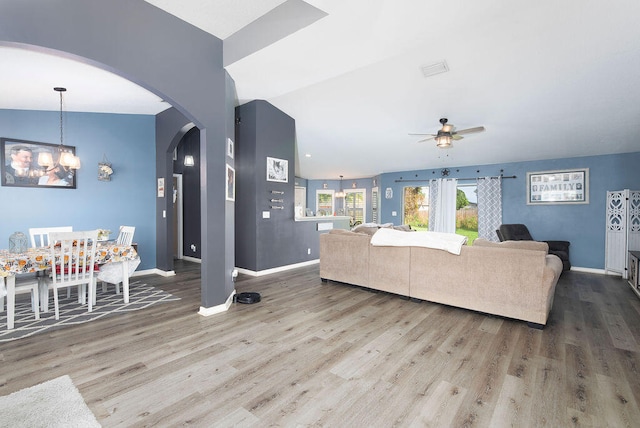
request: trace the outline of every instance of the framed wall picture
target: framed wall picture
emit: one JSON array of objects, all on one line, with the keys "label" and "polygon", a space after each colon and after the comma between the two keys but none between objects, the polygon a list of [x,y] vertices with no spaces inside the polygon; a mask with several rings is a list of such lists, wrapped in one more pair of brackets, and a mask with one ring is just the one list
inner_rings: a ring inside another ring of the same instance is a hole
[{"label": "framed wall picture", "polygon": [[157,197],[160,198],[164,198],[165,194],[165,182],[163,177],[161,177],[157,179]]},{"label": "framed wall picture", "polygon": [[267,157],[267,175],[266,177],[267,181],[286,183],[288,182],[288,160],[286,160],[275,158]]},{"label": "framed wall picture", "polygon": [[227,156],[232,159],[234,158],[234,142],[231,138],[227,138]]},{"label": "framed wall picture", "polygon": [[60,165],[60,158],[69,153],[75,156],[75,147],[7,138],[0,138],[0,154],[2,158],[1,171],[1,186],[20,187],[44,187],[76,189],[76,170],[66,166]]},{"label": "framed wall picture", "polygon": [[532,205],[555,204],[589,204],[589,168],[583,169],[560,170],[554,171],[532,172],[527,172],[527,204]]},{"label": "framed wall picture", "polygon": [[227,164],[226,167],[226,200],[231,201],[235,201],[235,171],[232,167]]}]

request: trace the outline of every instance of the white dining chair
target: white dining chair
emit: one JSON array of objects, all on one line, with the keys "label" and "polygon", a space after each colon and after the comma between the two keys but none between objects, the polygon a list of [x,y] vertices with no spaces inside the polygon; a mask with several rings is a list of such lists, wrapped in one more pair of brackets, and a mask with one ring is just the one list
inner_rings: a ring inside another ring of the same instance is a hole
[{"label": "white dining chair", "polygon": [[73,231],[72,226],[65,226],[61,227],[55,227],[33,228],[29,228],[29,232],[31,243],[31,247],[45,247],[49,245],[49,236],[50,232],[69,232]]},{"label": "white dining chair", "polygon": [[[31,295],[31,306],[35,316],[35,320],[39,320],[40,318],[39,292],[40,284],[43,278],[30,275],[20,278],[20,274],[7,276],[6,278],[0,276],[0,280],[5,287],[7,293],[7,328],[12,329],[15,321],[15,296],[19,294],[30,293]],[[4,296],[0,293],[0,312],[4,310]],[[13,291],[13,296],[9,295],[10,291],[9,289],[10,285],[9,282],[14,282]]]},{"label": "white dining chair", "polygon": [[135,231],[135,226],[120,226],[119,233],[117,238],[116,243],[120,245],[131,245],[133,242],[133,238]]},{"label": "white dining chair", "polygon": [[[125,245],[130,246],[133,242],[133,238],[135,231],[135,226],[120,226],[119,233],[116,242],[119,245]],[[102,280],[102,291],[103,293],[107,291],[107,285],[108,281]],[[120,282],[116,282],[115,285],[116,294],[119,295],[120,293]]]},{"label": "white dining chair", "polygon": [[[30,242],[32,248],[43,247],[49,247],[49,234],[52,232],[70,232],[73,230],[72,226],[62,226],[60,227],[51,227],[29,228]],[[36,276],[41,277],[40,284],[40,307],[44,312],[48,311],[48,292],[44,278],[51,274],[49,270],[41,272],[37,272]],[[70,289],[68,289],[67,299],[70,297]]]},{"label": "white dining chair", "polygon": [[[88,293],[86,300],[89,313],[93,310],[95,287],[94,269],[96,252],[95,247],[97,242],[98,230],[70,232],[50,232],[50,250],[53,263],[51,277],[48,288],[52,290],[54,295],[55,319],[59,320],[59,310],[58,289],[79,286],[79,293],[81,303],[85,303],[85,297]],[[90,251],[86,250],[90,247]]]}]

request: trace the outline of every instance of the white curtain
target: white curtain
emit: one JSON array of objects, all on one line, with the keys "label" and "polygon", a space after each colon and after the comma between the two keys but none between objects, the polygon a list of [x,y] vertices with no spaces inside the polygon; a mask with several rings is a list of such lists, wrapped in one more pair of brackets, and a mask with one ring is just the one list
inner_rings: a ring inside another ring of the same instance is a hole
[{"label": "white curtain", "polygon": [[435,179],[429,181],[429,192],[430,196],[429,207],[429,230],[434,232],[455,233],[456,229],[456,207],[457,185],[457,179]]},{"label": "white curtain", "polygon": [[493,241],[499,241],[496,231],[502,223],[502,204],[501,181],[501,177],[485,177],[478,179],[477,183],[478,199],[478,237]]}]

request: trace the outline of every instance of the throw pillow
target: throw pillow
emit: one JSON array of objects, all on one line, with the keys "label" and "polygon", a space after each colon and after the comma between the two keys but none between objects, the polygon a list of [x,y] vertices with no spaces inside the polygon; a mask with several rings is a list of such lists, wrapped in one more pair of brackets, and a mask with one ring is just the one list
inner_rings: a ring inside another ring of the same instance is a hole
[{"label": "throw pillow", "polygon": [[413,230],[412,230],[410,225],[406,224],[402,225],[396,226],[393,226],[393,229],[403,231],[415,231]]},{"label": "throw pillow", "polygon": [[358,226],[351,230],[353,231],[353,232],[366,234],[372,236],[380,228],[376,225],[377,226],[368,226],[364,224]]}]

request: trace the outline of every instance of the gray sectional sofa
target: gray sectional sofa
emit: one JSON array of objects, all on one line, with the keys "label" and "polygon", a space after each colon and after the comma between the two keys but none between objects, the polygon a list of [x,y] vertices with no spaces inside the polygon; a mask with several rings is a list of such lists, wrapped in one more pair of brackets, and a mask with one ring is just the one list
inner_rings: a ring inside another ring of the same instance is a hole
[{"label": "gray sectional sofa", "polygon": [[320,236],[320,276],[323,281],[329,280],[347,283],[415,298],[526,321],[533,327],[541,328],[546,324],[553,302],[556,284],[562,271],[562,262],[557,256],[549,255],[547,243],[531,241],[508,241],[497,243],[478,238],[472,246],[463,245],[459,255],[437,249],[420,247],[382,246],[370,245],[372,235],[336,229]]}]

